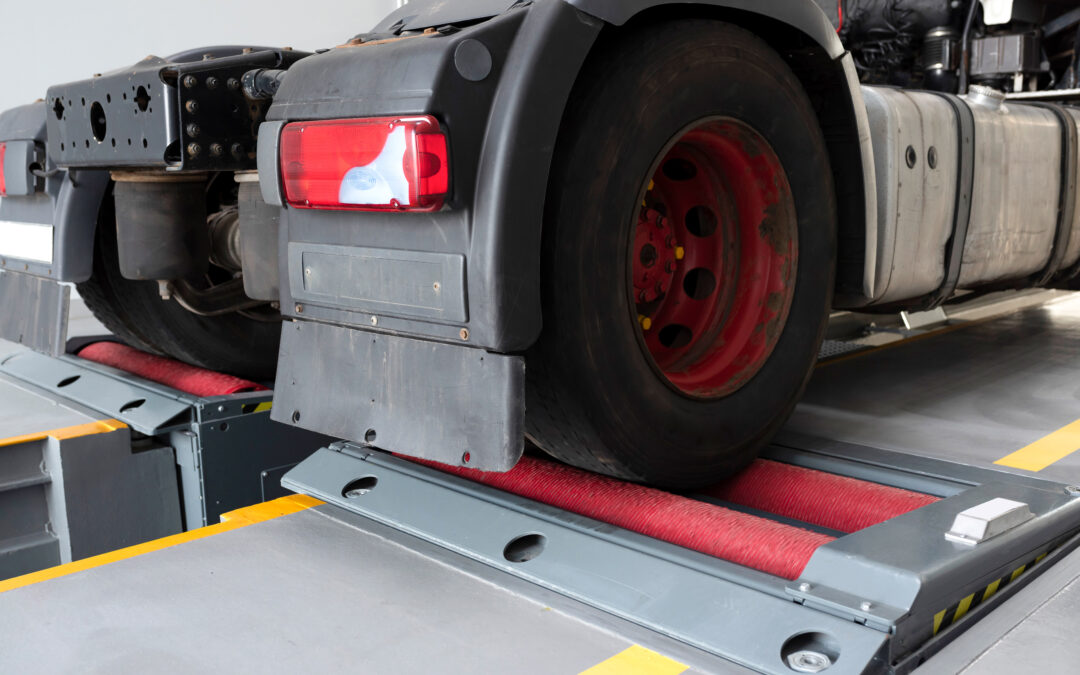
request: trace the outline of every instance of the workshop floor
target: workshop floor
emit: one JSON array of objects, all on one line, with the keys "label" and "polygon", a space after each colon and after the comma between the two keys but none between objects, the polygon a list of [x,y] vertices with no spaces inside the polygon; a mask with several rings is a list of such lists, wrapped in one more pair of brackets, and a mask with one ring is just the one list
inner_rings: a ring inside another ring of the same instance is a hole
[{"label": "workshop floor", "polygon": [[784,431],[983,466],[1032,473],[1063,482],[1080,482],[1080,369],[1080,295],[1071,295],[1003,316],[953,326],[922,337],[839,358],[819,365],[804,397]]}]

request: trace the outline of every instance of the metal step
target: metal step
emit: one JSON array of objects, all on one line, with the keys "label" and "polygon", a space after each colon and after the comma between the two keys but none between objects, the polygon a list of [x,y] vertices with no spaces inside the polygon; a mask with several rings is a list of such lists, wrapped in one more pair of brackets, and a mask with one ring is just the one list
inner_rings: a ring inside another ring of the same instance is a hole
[{"label": "metal step", "polygon": [[[744,666],[764,672],[791,673],[790,659],[827,659],[830,673],[908,672],[1076,546],[1080,527],[1080,501],[1066,485],[934,460],[912,461],[912,457],[870,448],[830,447],[826,452],[776,447],[773,458],[837,474],[871,476],[877,483],[919,489],[943,498],[937,502],[819,546],[798,578],[789,580],[693,551],[360,446],[340,442],[318,452],[284,476],[284,485],[519,577]],[[973,546],[945,539],[959,513],[1004,497],[1027,505],[1034,517],[1010,530]]]}]

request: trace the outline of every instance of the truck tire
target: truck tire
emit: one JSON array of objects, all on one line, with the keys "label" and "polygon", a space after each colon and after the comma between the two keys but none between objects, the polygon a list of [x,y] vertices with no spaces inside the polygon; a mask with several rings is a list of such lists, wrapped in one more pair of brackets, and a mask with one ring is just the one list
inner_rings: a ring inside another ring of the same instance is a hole
[{"label": "truck tire", "polygon": [[281,322],[256,320],[238,313],[209,317],[200,316],[187,311],[174,300],[162,300],[155,281],[132,281],[120,274],[112,199],[109,195],[103,208],[96,234],[93,273],[87,281],[77,284],[77,290],[95,317],[118,337],[132,346],[148,352],[171,357],[193,365],[258,381],[272,379],[275,372]]},{"label": "truck tire", "polygon": [[745,467],[785,421],[803,391],[819,349],[830,306],[835,266],[836,216],[835,197],[824,139],[808,96],[788,66],[767,44],[742,28],[709,20],[680,20],[606,36],[580,76],[563,119],[550,177],[542,240],[542,335],[528,353],[526,430],[531,441],[550,454],[577,467],[679,490],[709,484]]}]

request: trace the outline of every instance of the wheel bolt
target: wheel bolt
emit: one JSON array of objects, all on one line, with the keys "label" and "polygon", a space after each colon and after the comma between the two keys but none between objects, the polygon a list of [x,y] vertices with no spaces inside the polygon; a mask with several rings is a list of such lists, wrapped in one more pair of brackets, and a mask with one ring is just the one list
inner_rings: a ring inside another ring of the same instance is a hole
[{"label": "wheel bolt", "polygon": [[641,326],[644,331],[650,330],[652,323],[651,318],[641,315],[640,314],[638,318]]},{"label": "wheel bolt", "polygon": [[675,248],[675,256],[677,260],[682,260],[685,256],[685,251],[683,247],[679,246]]}]

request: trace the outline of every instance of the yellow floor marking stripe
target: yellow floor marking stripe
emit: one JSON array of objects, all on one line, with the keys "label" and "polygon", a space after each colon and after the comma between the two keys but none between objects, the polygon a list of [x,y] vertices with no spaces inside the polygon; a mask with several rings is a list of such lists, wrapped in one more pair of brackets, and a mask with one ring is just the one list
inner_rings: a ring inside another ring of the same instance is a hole
[{"label": "yellow floor marking stripe", "polygon": [[638,645],[633,645],[627,649],[596,665],[584,671],[579,675],[677,675],[686,671],[689,667]]},{"label": "yellow floor marking stripe", "polygon": [[1001,582],[1000,578],[988,585],[983,594],[982,601],[984,602],[994,595],[997,591]]},{"label": "yellow floor marking stripe", "polygon": [[43,581],[60,577],[166,548],[300,511],[324,503],[316,499],[303,495],[291,495],[268,502],[247,507],[223,514],[220,523],[188,531],[88,558],[0,581],[0,593]]},{"label": "yellow floor marking stripe", "polygon": [[933,633],[935,636],[939,631],[942,623],[946,615],[947,609],[943,609],[934,616]]},{"label": "yellow floor marking stripe", "polygon": [[62,440],[95,434],[112,432],[119,429],[126,428],[126,424],[114,419],[107,419],[74,426],[27,434],[0,439],[0,447],[8,446],[45,439],[51,437]]},{"label": "yellow floor marking stripe", "polygon": [[1023,565],[1015,570],[1013,572],[1010,578],[1010,582],[1013,581],[1021,575],[1025,570],[1027,566]]},{"label": "yellow floor marking stripe", "polygon": [[953,618],[954,623],[960,620],[966,613],[969,609],[974,599],[974,594],[971,594],[960,601]]},{"label": "yellow floor marking stripe", "polygon": [[1037,472],[1064,458],[1080,449],[1080,420],[1077,420],[1046,436],[994,462],[999,465]]}]

